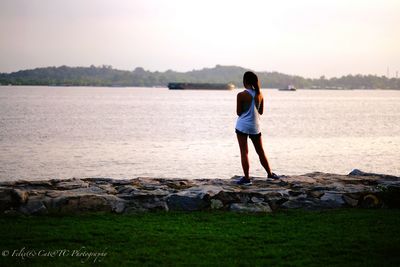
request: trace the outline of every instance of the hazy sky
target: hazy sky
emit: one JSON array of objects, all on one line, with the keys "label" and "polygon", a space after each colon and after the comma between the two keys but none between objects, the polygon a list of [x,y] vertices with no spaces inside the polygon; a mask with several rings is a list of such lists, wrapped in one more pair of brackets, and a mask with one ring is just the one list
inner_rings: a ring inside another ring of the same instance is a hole
[{"label": "hazy sky", "polygon": [[140,66],[150,71],[171,69],[181,71],[211,67],[217,64],[242,66],[258,71],[276,71],[310,77],[318,77],[323,74],[329,77],[353,73],[386,75],[388,66],[393,77],[396,70],[400,71],[400,0],[241,0],[65,0],[0,0],[0,72],[7,72],[36,67],[67,65],[72,66],[111,65],[115,68],[130,70]]}]

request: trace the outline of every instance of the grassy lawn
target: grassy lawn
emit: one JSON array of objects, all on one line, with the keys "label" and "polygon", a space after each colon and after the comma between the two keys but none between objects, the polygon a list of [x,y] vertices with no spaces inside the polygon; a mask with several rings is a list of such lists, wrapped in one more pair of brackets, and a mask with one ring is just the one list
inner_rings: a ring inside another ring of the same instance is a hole
[{"label": "grassy lawn", "polygon": [[[22,217],[4,216],[0,217],[0,266],[24,265],[29,266],[89,266],[93,265],[126,266],[177,266],[181,265],[236,266],[400,266],[400,210],[384,210],[342,209],[322,212],[292,211],[264,215],[250,214],[240,214],[229,212],[216,212],[168,213],[162,212],[127,215],[104,214]],[[94,257],[78,256],[76,252],[106,252],[105,256]],[[23,253],[34,253],[32,257],[22,258]],[[45,253],[54,253],[53,256],[37,256]]]}]

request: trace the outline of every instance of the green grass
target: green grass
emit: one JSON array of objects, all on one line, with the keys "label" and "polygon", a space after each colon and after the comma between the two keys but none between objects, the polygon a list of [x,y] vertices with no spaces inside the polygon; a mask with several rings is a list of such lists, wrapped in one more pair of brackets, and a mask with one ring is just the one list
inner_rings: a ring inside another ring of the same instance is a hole
[{"label": "green grass", "polygon": [[84,215],[23,217],[4,216],[0,217],[0,254],[7,250],[11,254],[13,250],[40,250],[53,251],[58,249],[77,250],[84,246],[86,251],[107,253],[106,257],[99,257],[96,262],[91,258],[66,256],[44,257],[35,256],[24,260],[20,257],[0,256],[0,266],[24,265],[29,266],[89,266],[93,265],[128,266],[177,266],[181,265],[232,266],[400,266],[400,210],[384,210],[342,209],[322,212],[292,211],[262,215],[225,212],[217,212],[167,213],[163,212],[128,215],[102,214],[97,213]]}]

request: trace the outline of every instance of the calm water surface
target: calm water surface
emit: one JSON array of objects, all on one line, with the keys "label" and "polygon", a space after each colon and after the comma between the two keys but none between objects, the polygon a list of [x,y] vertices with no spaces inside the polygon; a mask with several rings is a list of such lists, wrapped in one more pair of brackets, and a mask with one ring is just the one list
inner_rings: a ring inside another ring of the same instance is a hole
[{"label": "calm water surface", "polygon": [[[130,178],[139,176],[197,178],[227,178],[242,174],[238,147],[234,128],[236,119],[235,108],[237,91],[170,91],[165,88],[106,88],[64,87],[14,87],[0,87],[0,180],[87,177],[101,177]],[[400,91],[351,90],[347,91],[317,90],[301,90],[294,92],[272,90],[263,90],[266,103],[265,112],[262,118],[263,143],[273,171],[282,174],[301,174],[315,171],[330,172],[346,174],[355,167],[366,171],[400,175]],[[251,177],[266,175],[251,144],[249,149]]]}]

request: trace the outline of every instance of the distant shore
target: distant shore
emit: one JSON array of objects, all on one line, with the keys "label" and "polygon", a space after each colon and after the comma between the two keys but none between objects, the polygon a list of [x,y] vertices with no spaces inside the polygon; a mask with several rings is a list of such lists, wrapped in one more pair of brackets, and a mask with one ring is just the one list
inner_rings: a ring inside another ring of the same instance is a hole
[{"label": "distant shore", "polygon": [[[62,86],[103,86],[114,87],[125,86],[146,87],[159,86],[166,87],[170,82],[205,83],[231,83],[237,86],[242,86],[242,74],[250,69],[237,66],[227,66],[217,65],[213,68],[206,68],[184,72],[179,72],[170,70],[163,72],[151,72],[137,66],[133,71],[113,69],[110,65],[96,66],[92,65],[88,67],[71,67],[67,66],[51,67],[47,67],[24,70],[8,73],[0,73],[0,84],[5,85],[36,85],[45,86],[49,85]],[[400,89],[400,79],[383,76],[373,75],[350,74],[339,77],[326,78],[324,75],[319,78],[305,78],[300,76],[281,73],[275,71],[269,72],[265,71],[257,72],[261,85],[265,85],[276,88],[286,88],[289,84],[298,88],[348,88],[373,89],[377,88],[388,89]]]}]

